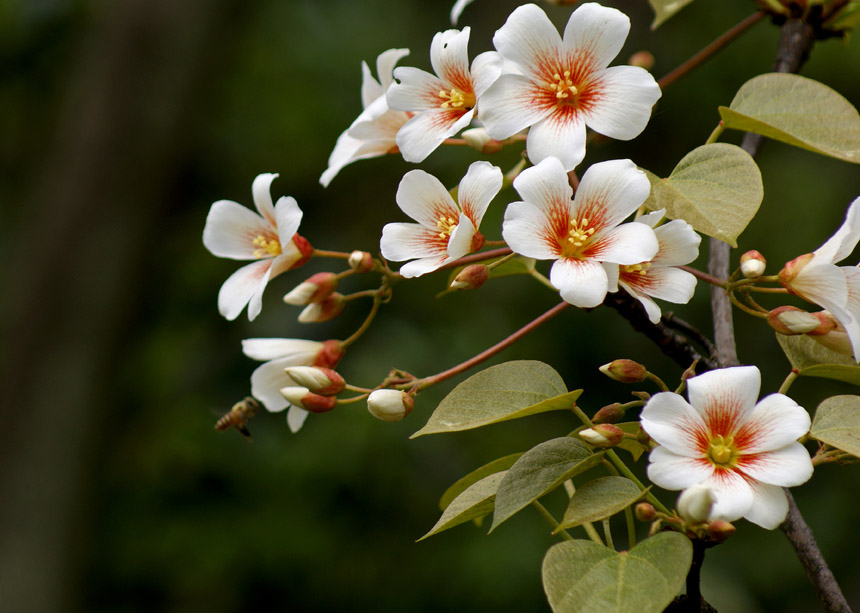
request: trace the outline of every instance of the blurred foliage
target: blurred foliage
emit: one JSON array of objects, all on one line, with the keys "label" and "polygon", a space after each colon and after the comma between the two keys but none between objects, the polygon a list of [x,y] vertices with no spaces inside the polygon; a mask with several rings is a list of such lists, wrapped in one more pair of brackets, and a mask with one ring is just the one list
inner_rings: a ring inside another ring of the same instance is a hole
[{"label": "blurred foliage", "polygon": [[[326,263],[314,262],[269,284],[263,314],[254,323],[222,321],[214,305],[219,285],[237,266],[206,253],[199,238],[210,202],[224,197],[250,205],[250,182],[259,172],[279,172],[274,193],[295,196],[305,214],[301,232],[318,248],[376,250],[382,224],[403,218],[393,199],[399,179],[411,166],[393,157],[348,165],[325,191],[316,183],[337,136],[360,111],[360,63],[391,47],[410,47],[413,53],[400,64],[429,68],[429,42],[436,31],[447,28],[452,0],[260,0],[235,7],[234,20],[211,44],[207,78],[183,124],[190,146],[176,170],[169,206],[147,253],[145,271],[130,290],[135,308],[125,327],[123,351],[102,383],[115,404],[105,422],[90,479],[80,490],[87,498],[77,608],[92,611],[331,611],[548,610],[539,579],[541,558],[554,541],[540,516],[523,512],[491,535],[469,524],[415,545],[438,518],[437,499],[451,482],[486,462],[564,434],[577,425],[572,415],[545,414],[472,432],[407,440],[455,382],[422,394],[408,420],[390,425],[369,418],[360,404],[311,418],[299,435],[290,435],[281,416],[263,414],[251,422],[252,445],[233,432],[214,433],[216,418],[246,393],[255,364],[241,356],[239,341],[250,336],[341,338],[362,320],[367,305],[353,304],[339,320],[314,327],[300,326],[279,296]],[[77,53],[110,3],[76,0],[0,1],[0,164],[0,232],[14,232],[20,203],[38,181],[36,160],[51,141]],[[358,385],[377,381],[393,366],[421,375],[449,367],[491,345],[554,305],[557,297],[523,277],[495,280],[477,292],[433,297],[441,289],[445,274],[401,287],[368,334],[348,354],[340,371]],[[786,260],[815,248],[839,226],[849,201],[860,194],[858,167],[777,143],[767,143],[759,157],[766,193],[760,214],[740,238],[736,255],[754,247],[767,256],[772,273]],[[769,68],[776,48],[778,29],[765,21],[665,93],[645,134],[630,143],[611,142],[589,149],[587,163],[624,156],[664,177],[687,152],[704,142],[719,119],[716,106],[729,103],[742,83]],[[580,404],[589,411],[626,397],[629,390],[598,375],[596,367],[617,357],[636,359],[672,383],[681,372],[612,311],[571,309],[494,360],[541,359],[563,374],[569,389],[586,388]],[[814,611],[817,600],[783,535],[741,522],[729,543],[710,552],[705,567],[704,596],[723,611]],[[752,2],[698,0],[652,34],[646,1],[607,2],[631,14],[633,31],[618,61],[643,48],[656,55],[655,75],[663,75],[754,10]],[[860,599],[855,534],[857,467],[824,466],[795,495],[849,598]],[[819,42],[802,74],[829,84],[856,105],[860,102],[860,44],[855,40]],[[741,360],[763,368],[763,393],[776,390],[789,366],[762,323],[736,315]],[[509,0],[479,0],[465,10],[460,25],[472,25],[471,54],[489,49],[492,35],[516,3]],[[434,153],[422,167],[453,187],[477,152],[459,150]],[[851,386],[803,379],[792,388],[807,409],[832,393],[853,393]],[[708,289],[702,285],[690,306],[676,309],[682,317],[709,333]],[[483,227],[498,228],[509,191],[495,201]],[[516,162],[516,153],[505,152],[492,160],[504,168]],[[561,25],[570,9],[546,6],[547,12]],[[550,496],[547,503],[559,517],[564,501]],[[723,140],[739,143],[740,134],[726,134]]]}]

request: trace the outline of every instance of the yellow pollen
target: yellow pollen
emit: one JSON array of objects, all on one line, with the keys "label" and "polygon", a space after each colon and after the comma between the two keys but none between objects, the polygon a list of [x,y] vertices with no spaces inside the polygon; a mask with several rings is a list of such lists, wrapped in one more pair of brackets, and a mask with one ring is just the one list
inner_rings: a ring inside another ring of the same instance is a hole
[{"label": "yellow pollen", "polygon": [[735,446],[733,437],[729,437],[725,438],[721,435],[717,435],[717,437],[711,440],[707,454],[713,463],[722,466],[734,466],[734,461],[737,455],[737,450]]},{"label": "yellow pollen", "polygon": [[436,224],[440,231],[438,236],[443,239],[449,237],[458,224],[458,220],[441,215],[437,221]]},{"label": "yellow pollen", "polygon": [[578,248],[583,246],[590,238],[595,233],[595,229],[589,227],[589,220],[584,218],[578,222],[571,220],[568,240],[573,246]]},{"label": "yellow pollen", "polygon": [[568,69],[562,73],[564,74],[554,73],[553,78],[556,82],[549,85],[549,89],[556,92],[556,96],[559,102],[561,102],[570,97],[571,95],[576,96],[579,92],[577,88],[570,79],[571,73]]},{"label": "yellow pollen", "polygon": [[274,239],[269,240],[265,237],[259,234],[253,241],[253,246],[257,248],[253,251],[253,256],[257,258],[272,257],[282,254],[280,242]]},{"label": "yellow pollen", "polygon": [[456,88],[452,88],[450,91],[440,90],[438,93],[440,99],[442,99],[441,107],[446,109],[450,108],[455,109],[472,108],[474,105],[474,96],[463,92]]},{"label": "yellow pollen", "polygon": [[645,275],[650,267],[650,262],[643,262],[638,264],[632,265],[623,265],[620,267],[622,273],[637,273],[641,275]]}]

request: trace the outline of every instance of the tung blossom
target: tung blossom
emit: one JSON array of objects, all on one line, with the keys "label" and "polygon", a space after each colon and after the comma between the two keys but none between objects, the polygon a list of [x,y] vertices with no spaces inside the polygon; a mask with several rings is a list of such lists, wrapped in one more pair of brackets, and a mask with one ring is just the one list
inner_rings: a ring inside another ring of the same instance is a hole
[{"label": "tung blossom", "polygon": [[395,64],[409,53],[409,49],[391,49],[379,54],[376,64],[379,81],[374,78],[366,62],[362,62],[363,81],[361,91],[362,102],[364,110],[339,137],[328,161],[328,166],[320,178],[320,182],[325,188],[343,167],[358,160],[382,156],[396,150],[395,136],[400,129],[411,117],[410,113],[389,109],[384,95],[393,81],[392,74]]},{"label": "tung blossom", "polygon": [[603,301],[607,292],[617,291],[619,265],[633,265],[651,260],[658,251],[658,242],[653,230],[645,223],[620,223],[645,201],[650,192],[650,184],[646,176],[629,160],[615,160],[594,164],[584,173],[574,199],[563,164],[557,158],[549,157],[533,167],[524,170],[514,181],[514,186],[524,201],[511,203],[506,210],[503,225],[503,237],[514,252],[531,258],[555,260],[550,272],[550,280],[565,301],[583,308],[595,307]]},{"label": "tung blossom", "polygon": [[438,179],[421,170],[410,171],[402,179],[396,195],[396,202],[403,211],[418,223],[391,223],[384,226],[380,246],[383,257],[395,261],[414,260],[402,266],[399,273],[405,277],[416,277],[433,271],[448,263],[482,247],[485,240],[478,229],[489,204],[501,188],[503,179],[500,169],[484,161],[472,163],[458,187],[457,203]]},{"label": "tung blossom", "polygon": [[656,224],[663,216],[664,210],[641,216],[637,221],[653,228],[659,245],[657,253],[650,261],[620,267],[618,285],[638,300],[645,309],[650,321],[655,324],[659,322],[661,315],[661,308],[651,298],[655,298],[678,304],[686,304],[693,296],[697,282],[695,276],[676,267],[692,262],[697,257],[701,238],[688,223],[682,220],[673,220],[654,228]]},{"label": "tung blossom", "polygon": [[788,503],[782,488],[800,485],[812,477],[813,467],[808,451],[796,440],[808,432],[810,425],[809,413],[783,394],[772,394],[757,402],[761,382],[759,369],[750,365],[711,371],[688,380],[689,403],[676,393],[665,392],[652,396],[641,412],[641,426],[660,445],[650,452],[648,476],[655,484],[668,490],[681,490],[700,484],[709,487],[715,500],[709,515],[710,520],[732,521],[742,517],[767,529],[774,529],[786,518]]},{"label": "tung blossom", "polygon": [[652,107],[662,94],[653,76],[641,67],[627,66],[606,67],[620,51],[630,29],[630,20],[623,12],[594,3],[580,5],[571,15],[562,38],[544,12],[533,3],[518,7],[494,36],[493,42],[504,63],[503,73],[482,97],[481,118],[491,138],[502,140],[530,127],[527,139],[528,158],[537,163],[553,155],[561,160],[566,170],[572,170],[585,156],[586,126],[604,135],[621,140],[631,140],[642,132],[650,117]]},{"label": "tung blossom", "polygon": [[273,205],[269,187],[278,174],[259,174],[252,183],[252,195],[258,214],[233,201],[221,200],[211,205],[203,233],[203,243],[213,255],[238,260],[256,260],[232,274],[221,287],[218,297],[219,312],[229,320],[234,320],[248,304],[248,316],[251,321],[261,312],[262,296],[268,281],[283,272],[305,264],[313,249],[306,239],[297,234],[303,214],[294,198],[282,197]]},{"label": "tung blossom", "polygon": [[469,67],[467,47],[471,28],[466,27],[461,31],[452,29],[436,34],[432,40],[430,54],[434,75],[413,67],[399,67],[394,72],[394,76],[400,83],[393,83],[386,95],[389,108],[416,113],[397,133],[396,142],[405,160],[411,162],[421,162],[445,140],[470,124],[477,111],[478,99],[501,73],[501,62],[496,52],[486,52],[477,56]]}]

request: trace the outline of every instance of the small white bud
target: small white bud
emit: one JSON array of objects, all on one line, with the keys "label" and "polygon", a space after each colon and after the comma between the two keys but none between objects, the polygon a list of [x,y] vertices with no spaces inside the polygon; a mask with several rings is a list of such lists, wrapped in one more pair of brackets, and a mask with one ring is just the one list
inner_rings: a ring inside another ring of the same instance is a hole
[{"label": "small white bud", "polygon": [[301,323],[316,323],[328,321],[335,318],[340,315],[344,308],[346,303],[342,294],[336,292],[327,298],[319,302],[313,302],[307,305],[298,316],[297,320]]},{"label": "small white bud", "polygon": [[367,399],[368,409],[373,416],[383,421],[393,422],[401,420],[409,414],[414,406],[414,401],[411,396],[401,390],[382,389],[373,391]]},{"label": "small white bud", "polygon": [[345,382],[339,374],[328,368],[308,366],[291,366],[284,369],[285,373],[296,383],[307,388],[314,393],[327,396],[336,394],[343,390]]},{"label": "small white bud", "polygon": [[311,299],[318,289],[316,285],[306,281],[304,281],[294,288],[283,297],[284,302],[291,305],[302,306],[310,303]]},{"label": "small white bud", "polygon": [[310,303],[319,302],[329,297],[337,287],[338,283],[337,275],[329,272],[324,272],[315,274],[297,286],[283,297],[283,301],[288,304],[299,306],[303,306]]},{"label": "small white bud", "polygon": [[351,253],[348,259],[348,264],[350,268],[360,273],[365,273],[371,270],[373,266],[373,259],[371,253],[364,251],[356,250]]},{"label": "small white bud", "polygon": [[766,265],[766,261],[762,254],[755,250],[751,250],[744,253],[740,259],[740,269],[745,278],[759,278],[765,271]]},{"label": "small white bud", "polygon": [[680,495],[676,504],[679,515],[689,523],[700,523],[708,521],[714,505],[716,502],[716,498],[711,488],[704,484],[696,484],[684,490]]},{"label": "small white bud", "polygon": [[593,428],[589,428],[579,431],[578,436],[593,446],[603,448],[607,448],[617,445],[623,438],[624,432],[618,427],[611,424],[596,424]]},{"label": "small white bud", "polygon": [[484,146],[488,143],[493,140],[484,128],[480,127],[466,130],[462,132],[462,135],[467,144],[478,151],[483,151]]},{"label": "small white bud", "polygon": [[337,398],[329,396],[323,396],[313,393],[308,389],[304,387],[284,387],[279,390],[283,397],[291,404],[311,412],[320,413],[330,411],[337,403]]}]

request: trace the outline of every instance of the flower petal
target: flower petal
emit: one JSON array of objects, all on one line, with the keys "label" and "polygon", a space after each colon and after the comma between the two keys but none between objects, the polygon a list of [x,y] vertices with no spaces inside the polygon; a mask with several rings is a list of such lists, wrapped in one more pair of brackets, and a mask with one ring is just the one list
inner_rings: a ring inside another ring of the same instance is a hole
[{"label": "flower petal", "polygon": [[737,469],[751,478],[768,484],[785,487],[801,485],[810,479],[813,473],[813,467],[809,453],[804,446],[796,442],[779,449],[757,454],[741,455],[738,459]]},{"label": "flower petal", "polygon": [[[513,181],[513,185],[524,201],[549,215],[566,211],[569,215],[572,208],[572,198],[573,192],[568,181],[567,173],[559,159],[553,158],[548,158],[534,166],[526,169]],[[569,220],[565,220],[564,234],[567,233]]]},{"label": "flower petal", "polygon": [[660,322],[662,312],[660,307],[646,294],[638,291],[633,286],[629,285],[623,280],[619,280],[619,285],[628,293],[640,302],[644,309],[651,323],[656,324]]},{"label": "flower petal", "polygon": [[519,7],[512,12],[504,24],[494,35],[493,44],[505,62],[512,62],[522,74],[534,74],[545,58],[557,58],[562,41],[557,30],[543,10],[532,3]]},{"label": "flower petal", "polygon": [[583,175],[574,200],[574,207],[577,213],[589,219],[598,229],[609,228],[617,225],[639,208],[649,196],[651,187],[648,179],[644,172],[638,169],[630,159],[607,161],[591,165]]},{"label": "flower petal", "polygon": [[788,396],[776,393],[767,396],[758,402],[748,416],[747,420],[735,435],[735,443],[744,453],[759,453],[777,449],[794,442],[809,431],[811,423],[809,413]]},{"label": "flower petal", "polygon": [[847,212],[845,221],[833,236],[814,252],[821,260],[830,263],[838,262],[850,255],[860,240],[860,196],[851,203]]},{"label": "flower petal", "polygon": [[279,239],[282,246],[288,245],[299,228],[303,214],[296,201],[293,197],[281,197],[277,202],[275,209],[275,215],[277,222],[276,226],[278,230]]},{"label": "flower petal", "polygon": [[782,487],[761,483],[751,483],[754,499],[752,506],[744,515],[747,520],[769,530],[777,528],[786,518],[788,510],[788,500]]},{"label": "flower petal", "polygon": [[367,108],[372,102],[384,94],[385,90],[382,86],[373,76],[369,67],[363,60],[361,65],[362,71],[361,99],[363,108]]},{"label": "flower petal", "polygon": [[[688,264],[698,257],[701,237],[687,222],[677,219],[669,222],[658,227],[654,230],[659,243],[659,248],[657,254],[652,261],[652,266],[675,266]],[[642,217],[637,221],[642,223]]]},{"label": "flower petal", "polygon": [[652,267],[645,274],[627,273],[623,274],[623,281],[638,292],[662,300],[678,304],[686,304],[692,298],[698,281],[692,274],[674,267]]},{"label": "flower petal", "polygon": [[206,220],[203,235],[204,246],[215,256],[240,260],[257,259],[253,252],[257,249],[253,244],[253,240],[258,236],[267,236],[273,233],[274,226],[269,224],[265,219],[246,207],[232,201],[222,200],[212,204]]},{"label": "flower petal", "polygon": [[661,90],[651,74],[642,68],[631,66],[616,66],[607,69],[598,77],[599,81],[595,88],[596,92],[587,108],[583,109],[585,123],[595,131],[615,139],[628,140],[635,138],[644,130],[651,116],[653,106],[661,96]]},{"label": "flower petal", "polygon": [[551,219],[540,209],[526,202],[513,202],[508,205],[505,211],[502,232],[503,237],[513,252],[528,257],[544,260],[558,258],[560,253],[558,242],[553,231]]},{"label": "flower petal", "polygon": [[486,91],[498,78],[501,74],[502,68],[502,61],[501,57],[497,52],[489,51],[480,54],[474,58],[471,67],[471,76],[475,98],[479,100]]},{"label": "flower petal", "polygon": [[264,259],[244,266],[233,273],[222,285],[218,297],[218,309],[222,316],[229,320],[233,320],[239,315],[246,305],[249,305],[248,312],[249,320],[253,320],[259,313],[262,307],[262,295],[270,276],[272,259]]},{"label": "flower petal", "polygon": [[634,223],[626,223],[613,228],[600,234],[586,250],[585,255],[602,262],[610,262],[623,265],[633,265],[650,260],[658,250],[658,243],[654,231],[644,224]]},{"label": "flower petal", "polygon": [[566,170],[573,170],[583,159],[585,155],[585,146],[586,130],[582,115],[578,113],[562,112],[553,112],[530,127],[527,137],[527,151],[529,159],[537,163],[549,157],[555,157],[559,159]]},{"label": "flower petal", "polygon": [[597,306],[604,300],[608,290],[608,280],[606,272],[598,262],[591,260],[581,260],[570,258],[560,258],[554,263],[550,271],[550,281],[560,292],[562,299],[569,303],[582,308],[589,308]]},{"label": "flower petal", "polygon": [[393,83],[386,92],[386,100],[389,108],[404,111],[418,111],[441,108],[440,90],[446,90],[445,84],[436,76],[423,70],[412,67],[398,67],[394,72],[395,77],[400,83]]},{"label": "flower petal", "polygon": [[438,33],[434,37],[431,43],[430,56],[432,66],[435,73],[446,85],[445,90],[455,87],[464,92],[472,92],[472,85],[469,67],[468,52],[468,44],[470,33],[470,27],[464,27],[462,31],[453,29]]},{"label": "flower petal", "polygon": [[476,233],[476,229],[469,218],[462,212],[459,217],[457,226],[453,230],[449,238],[446,250],[448,256],[452,259],[457,259],[471,252],[471,246],[473,238]]},{"label": "flower petal", "polygon": [[735,521],[749,513],[754,503],[753,485],[736,472],[728,469],[717,469],[704,484],[712,488],[716,497],[716,501],[711,513],[711,520]]},{"label": "flower petal", "polygon": [[364,141],[349,136],[346,129],[338,138],[334,148],[329,156],[327,169],[320,175],[319,183],[326,188],[343,167],[358,159],[357,153]]},{"label": "flower petal", "polygon": [[517,74],[502,74],[482,95],[480,101],[480,118],[489,135],[495,139],[505,139],[538,122],[550,114],[551,109],[539,102],[545,97],[540,88],[525,77]]},{"label": "flower petal", "polygon": [[651,397],[640,413],[640,423],[651,438],[676,454],[694,458],[703,457],[708,445],[708,434],[706,426],[700,414],[678,394],[663,391]]},{"label": "flower petal", "polygon": [[400,49],[390,49],[383,52],[377,57],[376,65],[379,82],[384,93],[394,81],[392,77],[394,68],[398,61],[410,53],[409,49],[402,48]]},{"label": "flower petal", "polygon": [[317,341],[301,339],[271,338],[251,338],[242,341],[242,351],[249,358],[260,361],[268,361],[283,358],[288,358],[293,361],[288,365],[295,366],[312,365],[318,354],[323,348],[323,344]]},{"label": "flower petal", "polygon": [[470,124],[474,114],[474,109],[464,112],[460,110],[431,109],[419,113],[407,121],[396,134],[395,141],[405,161],[416,163],[421,162],[425,159],[447,138],[455,134]]},{"label": "flower petal", "polygon": [[414,278],[434,271],[455,258],[445,255],[422,258],[414,260],[405,264],[400,268],[399,273],[406,278]]},{"label": "flower petal", "polygon": [[490,203],[502,187],[503,177],[500,169],[485,161],[473,162],[459,185],[457,196],[460,208],[473,222],[475,229],[479,228],[483,217]]},{"label": "flower petal", "polygon": [[713,465],[705,459],[677,455],[665,447],[659,445],[650,452],[647,472],[648,478],[656,485],[667,490],[680,490],[705,481],[709,479],[714,471]]},{"label": "flower petal", "polygon": [[437,229],[437,223],[441,217],[458,219],[460,211],[446,188],[437,178],[422,170],[413,170],[406,173],[399,184],[396,196],[396,202],[403,212],[422,225],[432,229]]},{"label": "flower petal", "polygon": [[848,285],[846,276],[840,267],[827,263],[819,263],[814,259],[799,271],[797,275],[789,283],[791,291],[799,296],[828,310],[841,320],[850,320],[851,318],[847,311],[848,291]]},{"label": "flower petal", "polygon": [[289,358],[282,358],[266,362],[255,369],[251,377],[251,385],[252,395],[263,403],[267,410],[271,412],[279,412],[290,406],[289,402],[281,395],[279,390],[284,387],[295,386],[296,384],[284,371],[285,367],[298,365]]},{"label": "flower petal", "polygon": [[392,223],[384,225],[380,246],[381,252],[384,258],[394,261],[403,261],[415,258],[430,257],[447,257],[447,251],[448,239],[439,236],[439,231],[428,228],[418,224],[408,223]]},{"label": "flower petal", "polygon": [[606,67],[621,51],[630,29],[630,18],[619,10],[602,6],[596,3],[588,3],[582,5],[571,14],[563,34],[563,48],[571,54],[586,53],[591,56],[593,65],[598,68]]},{"label": "flower petal", "polygon": [[756,404],[761,382],[760,370],[753,366],[740,366],[710,371],[688,380],[688,394],[691,404],[701,415],[712,435],[734,436],[737,430],[745,423]]},{"label": "flower petal", "polygon": [[287,413],[287,423],[292,433],[297,433],[302,427],[309,414],[310,413],[306,410],[291,404],[289,410]]},{"label": "flower petal", "polygon": [[252,194],[255,205],[261,216],[269,222],[272,227],[276,226],[276,218],[270,190],[272,181],[279,176],[278,174],[268,173],[264,173],[257,176],[252,183]]}]

